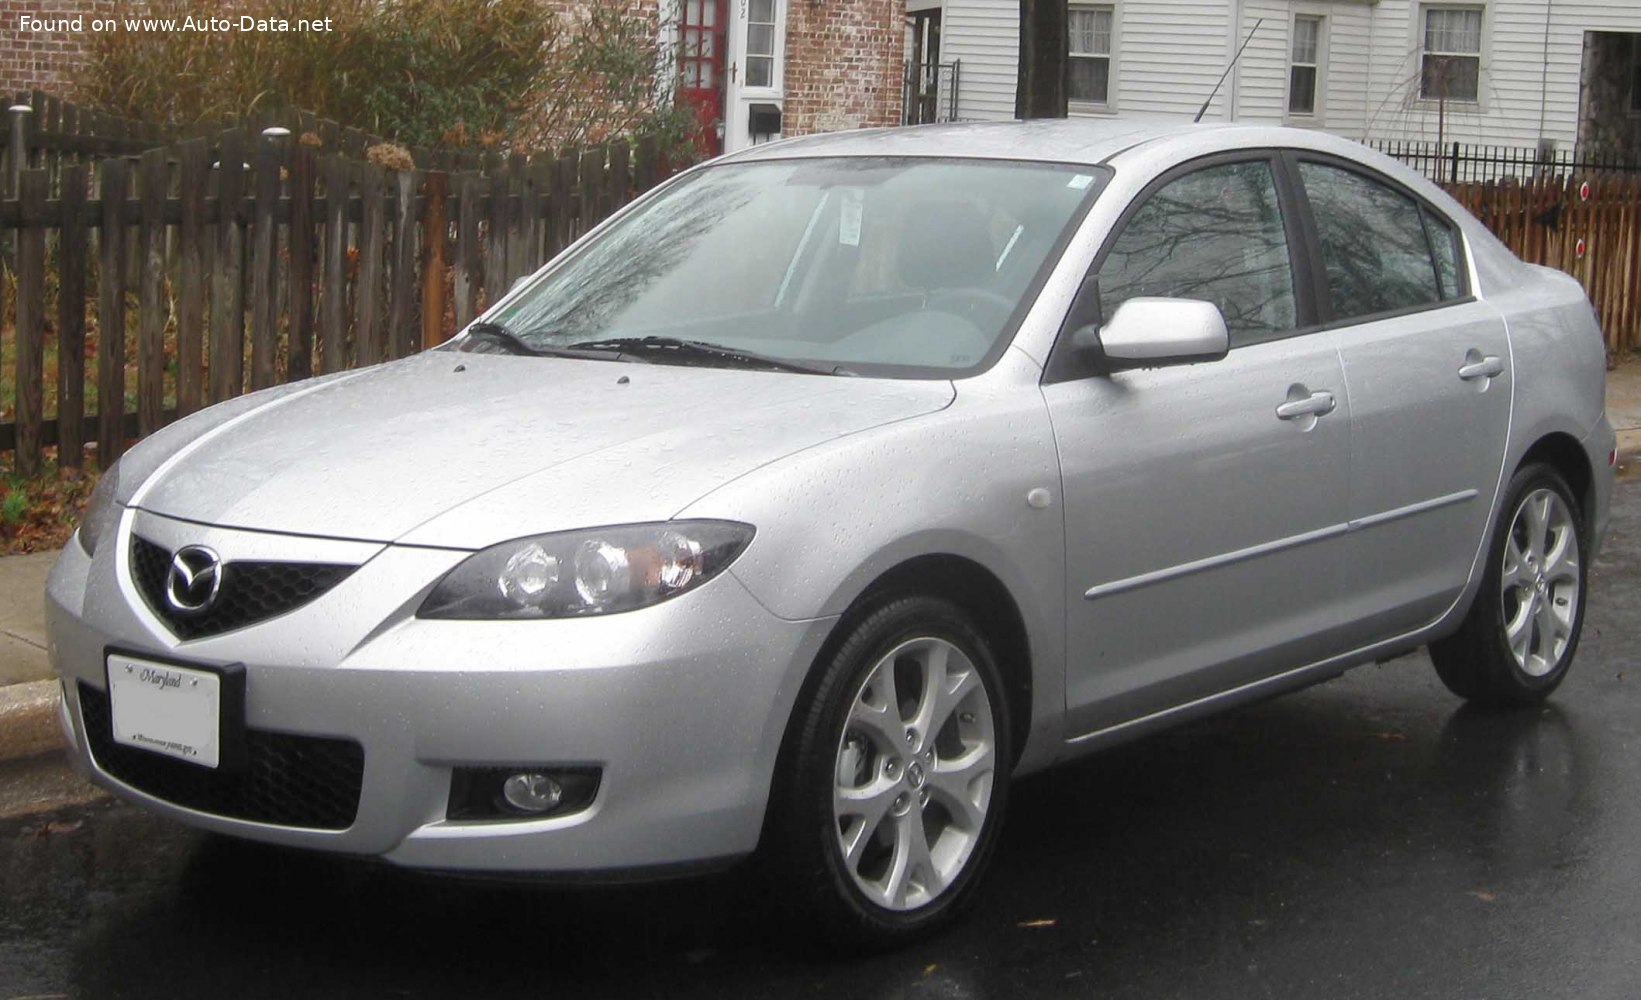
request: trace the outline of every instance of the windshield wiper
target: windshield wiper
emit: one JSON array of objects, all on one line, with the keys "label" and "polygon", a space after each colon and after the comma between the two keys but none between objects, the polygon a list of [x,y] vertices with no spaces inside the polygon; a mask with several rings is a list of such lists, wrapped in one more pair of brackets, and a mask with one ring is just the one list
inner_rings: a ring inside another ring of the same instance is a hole
[{"label": "windshield wiper", "polygon": [[517,355],[537,357],[555,357],[600,360],[624,360],[619,350],[599,350],[533,345],[512,329],[503,324],[491,322],[478,322],[469,326],[463,335],[480,338],[503,348],[509,352]]},{"label": "windshield wiper", "polygon": [[642,355],[662,363],[673,362],[684,364],[727,361],[740,366],[798,373],[851,376],[855,373],[839,366],[778,358],[739,348],[734,348],[707,342],[655,336],[645,336],[589,341],[571,345],[571,349],[613,351],[625,355]]}]

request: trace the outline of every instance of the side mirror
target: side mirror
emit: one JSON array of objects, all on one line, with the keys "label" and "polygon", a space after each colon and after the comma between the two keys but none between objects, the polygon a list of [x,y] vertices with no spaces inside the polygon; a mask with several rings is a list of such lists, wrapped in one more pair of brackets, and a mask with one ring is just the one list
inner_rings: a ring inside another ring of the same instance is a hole
[{"label": "side mirror", "polygon": [[1072,348],[1098,356],[1105,371],[1182,365],[1224,359],[1229,349],[1228,330],[1219,309],[1211,303],[1186,299],[1139,297],[1124,302],[1104,327],[1085,326],[1073,333]]}]

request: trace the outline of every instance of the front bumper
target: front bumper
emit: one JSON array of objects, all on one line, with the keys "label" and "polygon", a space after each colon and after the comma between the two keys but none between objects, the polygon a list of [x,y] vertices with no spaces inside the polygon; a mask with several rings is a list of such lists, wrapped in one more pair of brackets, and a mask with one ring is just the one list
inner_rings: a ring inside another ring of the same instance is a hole
[{"label": "front bumper", "polygon": [[[806,672],[835,619],[788,622],[770,615],[730,573],[660,606],[614,616],[542,622],[456,622],[417,620],[414,615],[427,590],[467,552],[327,541],[205,527],[129,510],[92,560],[74,543],[65,548],[48,581],[46,609],[52,663],[64,683],[64,723],[74,758],[93,780],[132,801],[197,827],[273,843],[379,856],[407,866],[468,871],[592,872],[663,867],[739,856],[756,848],[783,731]],[[102,691],[108,647],[172,662],[243,663],[246,671],[246,724],[255,731],[356,740],[365,752],[358,815],[344,831],[325,831],[238,820],[178,806],[124,784],[100,768],[88,745],[78,684]],[[180,642],[148,608],[132,583],[127,556],[132,529],[167,547],[207,544],[229,560],[358,561],[362,567],[319,599],[285,615],[222,635]],[[516,765],[599,766],[603,781],[590,807],[571,815],[531,821],[456,822],[445,818],[453,767]]]}]

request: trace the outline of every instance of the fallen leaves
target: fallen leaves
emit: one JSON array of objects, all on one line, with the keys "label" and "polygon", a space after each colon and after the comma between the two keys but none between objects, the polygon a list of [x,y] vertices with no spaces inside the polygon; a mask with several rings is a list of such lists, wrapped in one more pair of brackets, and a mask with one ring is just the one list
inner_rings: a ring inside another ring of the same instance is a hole
[{"label": "fallen leaves", "polygon": [[1486,890],[1475,890],[1468,893],[1468,894],[1485,903],[1491,903],[1496,901],[1498,897],[1496,893]]},{"label": "fallen leaves", "polygon": [[97,480],[95,471],[61,470],[49,459],[45,471],[39,476],[24,478],[14,473],[11,453],[0,457],[0,556],[54,550],[63,547],[71,536]]}]

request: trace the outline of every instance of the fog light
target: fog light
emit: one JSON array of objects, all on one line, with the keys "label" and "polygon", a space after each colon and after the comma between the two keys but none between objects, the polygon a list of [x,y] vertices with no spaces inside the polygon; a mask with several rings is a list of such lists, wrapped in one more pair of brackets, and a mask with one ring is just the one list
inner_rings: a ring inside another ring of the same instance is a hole
[{"label": "fog light", "polygon": [[560,784],[547,775],[536,773],[520,773],[509,776],[503,783],[503,796],[508,805],[522,812],[531,813],[545,813],[558,806],[563,796],[563,790]]},{"label": "fog light", "polygon": [[568,816],[587,809],[597,795],[602,772],[597,766],[515,763],[509,766],[458,767],[453,770],[447,818],[467,822],[520,822]]}]

